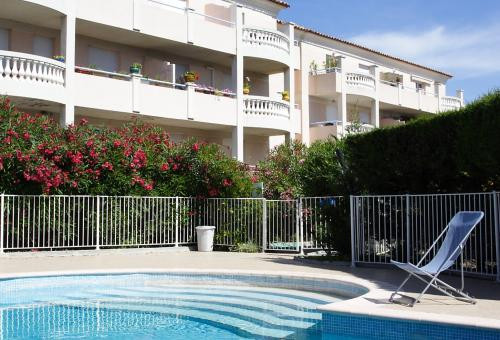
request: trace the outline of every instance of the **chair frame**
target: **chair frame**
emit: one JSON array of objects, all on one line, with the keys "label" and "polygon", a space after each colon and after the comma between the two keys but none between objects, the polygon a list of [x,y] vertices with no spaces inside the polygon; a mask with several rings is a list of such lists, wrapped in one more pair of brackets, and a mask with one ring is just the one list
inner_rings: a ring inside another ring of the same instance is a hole
[{"label": "chair frame", "polygon": [[[434,288],[448,296],[460,301],[475,304],[476,300],[463,291],[464,287],[464,278],[463,251],[464,245],[472,232],[482,219],[484,214],[474,225],[461,242],[458,247],[456,247],[447,260],[443,262],[434,275],[420,269],[420,266],[429,254],[436,246],[439,240],[446,234],[450,227],[451,221],[436,239],[431,246],[416,265],[414,265],[408,262],[418,273],[417,273],[401,268],[406,271],[409,275],[389,298],[389,302],[395,303],[394,297],[397,295],[407,298],[399,292],[409,280],[411,277],[415,277],[426,284],[426,286],[417,298],[412,298],[413,302],[404,305],[413,307],[415,303],[419,303],[421,299],[430,287]],[[461,267],[461,288],[459,289],[455,288],[441,280],[437,278],[442,272],[442,267],[453,255],[453,254],[460,249]]]}]

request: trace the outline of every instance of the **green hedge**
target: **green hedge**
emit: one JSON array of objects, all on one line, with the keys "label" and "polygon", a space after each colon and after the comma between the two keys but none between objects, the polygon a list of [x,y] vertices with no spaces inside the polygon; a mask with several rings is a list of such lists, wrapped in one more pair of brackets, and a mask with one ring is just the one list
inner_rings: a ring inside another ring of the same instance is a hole
[{"label": "green hedge", "polygon": [[387,194],[394,193],[430,193],[491,191],[500,187],[500,91],[495,91],[468,105],[460,110],[441,114],[431,118],[423,117],[402,126],[378,129],[369,133],[350,136],[345,139],[345,152],[350,173],[359,192]]}]

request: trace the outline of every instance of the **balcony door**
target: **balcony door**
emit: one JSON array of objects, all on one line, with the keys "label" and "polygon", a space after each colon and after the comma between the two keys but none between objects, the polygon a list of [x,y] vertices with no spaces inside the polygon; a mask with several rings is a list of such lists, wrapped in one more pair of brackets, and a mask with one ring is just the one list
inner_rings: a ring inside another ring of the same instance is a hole
[{"label": "balcony door", "polygon": [[0,50],[9,50],[9,31],[6,29],[4,29],[0,28]]},{"label": "balcony door", "polygon": [[118,72],[119,68],[118,58],[118,54],[116,52],[99,48],[93,47],[89,47],[88,54],[89,52],[89,68],[92,68],[102,70],[109,72]]}]

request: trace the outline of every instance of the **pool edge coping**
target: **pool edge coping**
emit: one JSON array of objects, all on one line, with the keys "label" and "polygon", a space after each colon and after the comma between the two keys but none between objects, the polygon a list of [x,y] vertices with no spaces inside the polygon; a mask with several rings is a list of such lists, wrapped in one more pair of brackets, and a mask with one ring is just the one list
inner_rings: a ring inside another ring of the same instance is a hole
[{"label": "pool edge coping", "polygon": [[[488,329],[500,332],[500,320],[480,317],[469,317],[458,315],[415,311],[408,307],[408,311],[385,308],[386,304],[377,304],[367,299],[386,299],[392,292],[389,286],[380,282],[367,280],[346,275],[336,275],[299,272],[251,270],[174,268],[165,269],[151,268],[110,269],[48,271],[0,274],[0,280],[56,276],[122,274],[166,274],[171,273],[190,274],[218,274],[260,276],[272,276],[335,281],[340,283],[353,285],[368,290],[363,294],[341,301],[319,306],[317,310],[323,313],[351,315],[378,318],[390,319],[402,321],[411,321],[453,326]],[[388,289],[380,288],[385,285]]]}]

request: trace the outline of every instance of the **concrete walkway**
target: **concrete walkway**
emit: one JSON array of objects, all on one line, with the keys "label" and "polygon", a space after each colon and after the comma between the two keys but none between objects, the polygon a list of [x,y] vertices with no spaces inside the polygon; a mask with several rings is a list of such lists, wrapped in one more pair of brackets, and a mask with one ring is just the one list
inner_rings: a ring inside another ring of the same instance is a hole
[{"label": "concrete walkway", "polygon": [[[204,269],[236,271],[258,271],[298,275],[316,276],[340,279],[367,285],[376,293],[368,294],[345,305],[344,309],[350,311],[360,309],[370,314],[374,311],[380,311],[380,315],[413,315],[419,319],[435,320],[436,315],[422,313],[439,313],[441,321],[457,320],[457,316],[465,317],[471,324],[492,325],[500,328],[500,283],[480,279],[466,278],[466,291],[478,299],[478,304],[472,305],[454,300],[437,292],[433,292],[413,308],[390,304],[387,300],[392,289],[404,279],[404,273],[398,270],[374,268],[355,268],[327,263],[295,260],[291,255],[226,253],[222,252],[207,253],[189,252],[186,248],[176,251],[163,250],[91,251],[63,253],[32,253],[0,256],[0,275],[4,277],[17,274],[62,271],[120,270],[133,269],[155,269],[159,270],[190,269]],[[458,287],[460,280],[458,276],[443,275],[444,280]],[[409,293],[415,293],[423,288],[419,283],[415,282],[409,286]]]}]

